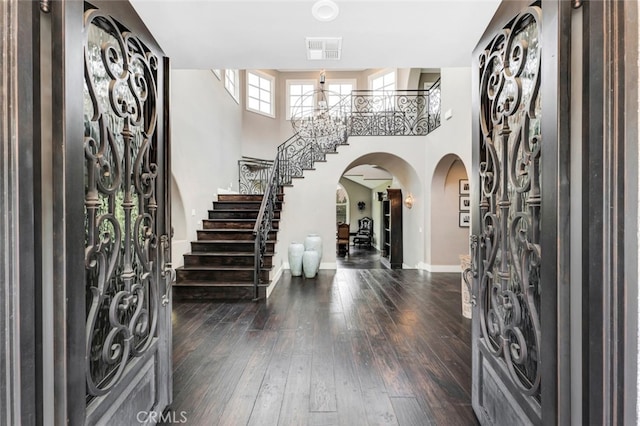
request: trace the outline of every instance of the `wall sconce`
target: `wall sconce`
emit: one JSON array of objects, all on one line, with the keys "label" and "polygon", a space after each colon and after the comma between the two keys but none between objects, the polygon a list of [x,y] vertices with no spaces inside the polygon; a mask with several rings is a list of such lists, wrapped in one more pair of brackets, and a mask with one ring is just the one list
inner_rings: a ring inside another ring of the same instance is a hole
[{"label": "wall sconce", "polygon": [[361,201],[357,203],[358,209],[359,210],[361,211],[364,210],[366,205],[364,201]]},{"label": "wall sconce", "polygon": [[409,193],[406,197],[404,201],[405,206],[409,209],[411,209],[414,203],[414,198],[413,198],[411,193]]}]

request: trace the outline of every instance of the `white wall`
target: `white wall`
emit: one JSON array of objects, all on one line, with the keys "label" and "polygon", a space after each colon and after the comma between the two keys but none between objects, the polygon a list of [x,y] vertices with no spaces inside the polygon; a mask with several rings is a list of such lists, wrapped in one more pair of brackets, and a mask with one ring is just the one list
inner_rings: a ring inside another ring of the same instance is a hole
[{"label": "white wall", "polygon": [[242,118],[242,155],[269,160],[274,160],[276,153],[276,148],[293,134],[291,128],[290,122],[284,119],[285,109],[284,105],[285,99],[284,94],[286,90],[284,79],[281,78],[282,73],[272,70],[260,70],[261,73],[267,74],[275,78],[274,87],[276,109],[274,118],[251,111],[246,110],[246,72],[241,72],[241,96]]},{"label": "white wall", "polygon": [[196,240],[196,230],[200,228],[202,219],[206,218],[219,188],[238,190],[238,168],[237,163],[241,155],[242,116],[240,107],[224,88],[222,82],[210,70],[171,70],[171,140],[172,174],[175,186],[179,190],[180,198],[174,198],[172,205],[172,213],[175,229],[183,235],[174,235],[172,261],[175,267],[181,266],[183,262],[182,255],[190,251],[190,241]]},{"label": "white wall", "polygon": [[[471,172],[471,92],[471,68],[463,68],[442,68],[441,73],[441,99],[442,119],[441,126],[426,136],[426,149],[424,167],[424,173],[428,178],[428,183],[425,187],[424,199],[427,205],[432,205],[431,180],[441,159],[450,154],[454,154],[461,159],[467,171]],[[424,242],[425,262],[424,268],[430,270],[438,270],[438,266],[447,265],[438,262],[433,253],[434,247],[426,238]],[[426,209],[424,219],[425,236],[431,235],[433,224],[431,209]],[[443,119],[446,111],[451,111],[452,117],[447,120]],[[469,176],[471,185],[477,184],[473,176]]]}]

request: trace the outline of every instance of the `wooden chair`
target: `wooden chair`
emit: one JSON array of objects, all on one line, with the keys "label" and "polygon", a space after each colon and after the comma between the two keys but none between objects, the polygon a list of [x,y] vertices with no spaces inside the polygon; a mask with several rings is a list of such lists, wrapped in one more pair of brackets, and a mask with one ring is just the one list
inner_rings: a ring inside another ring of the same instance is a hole
[{"label": "wooden chair", "polygon": [[363,244],[371,247],[373,232],[373,220],[369,217],[364,217],[358,220],[358,226],[359,228],[354,239],[354,244],[359,246]]},{"label": "wooden chair", "polygon": [[337,255],[344,256],[349,253],[349,237],[350,229],[349,224],[342,223],[338,224],[337,235]]}]

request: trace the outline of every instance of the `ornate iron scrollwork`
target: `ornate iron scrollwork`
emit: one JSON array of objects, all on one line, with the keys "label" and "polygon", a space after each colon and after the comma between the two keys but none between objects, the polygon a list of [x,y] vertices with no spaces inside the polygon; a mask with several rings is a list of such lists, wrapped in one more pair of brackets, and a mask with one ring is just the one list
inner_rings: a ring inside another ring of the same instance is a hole
[{"label": "ornate iron scrollwork", "polygon": [[352,93],[352,108],[350,116],[350,135],[355,136],[411,136],[426,135],[439,124],[439,83],[433,91],[418,90],[392,91],[380,93],[368,90],[357,90]]},{"label": "ornate iron scrollwork", "polygon": [[542,284],[540,280],[541,255],[540,238],[541,229],[540,216],[541,201],[540,174],[541,163],[540,94],[540,52],[539,35],[541,12],[540,7],[530,7],[516,18],[500,34],[495,37],[480,58],[480,121],[481,127],[480,168],[481,188],[480,203],[481,221],[478,247],[480,264],[478,303],[483,342],[494,356],[503,360],[513,381],[523,393],[540,399],[540,354],[541,334],[539,313]]},{"label": "ornate iron scrollwork", "polygon": [[156,266],[157,259],[156,212],[158,207],[156,197],[156,136],[157,59],[143,43],[112,18],[90,8],[85,12],[84,21],[84,148],[86,163],[85,176],[86,350],[86,369],[87,399],[106,394],[118,383],[129,360],[146,353],[156,333],[159,293]]},{"label": "ornate iron scrollwork", "polygon": [[269,183],[268,181],[273,162],[264,160],[243,157],[243,159],[238,161],[239,169],[239,192],[242,194],[262,194]]}]

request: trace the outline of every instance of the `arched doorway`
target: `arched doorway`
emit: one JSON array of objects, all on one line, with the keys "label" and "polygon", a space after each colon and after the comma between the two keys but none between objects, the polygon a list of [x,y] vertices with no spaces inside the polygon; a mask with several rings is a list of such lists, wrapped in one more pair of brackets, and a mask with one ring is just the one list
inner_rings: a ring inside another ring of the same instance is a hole
[{"label": "arched doorway", "polygon": [[427,243],[430,248],[429,269],[433,272],[458,272],[460,268],[460,255],[467,255],[469,250],[470,214],[470,202],[468,174],[464,164],[456,154],[448,154],[441,159],[435,169],[431,183],[430,226]]}]

